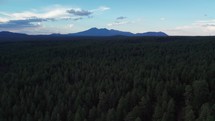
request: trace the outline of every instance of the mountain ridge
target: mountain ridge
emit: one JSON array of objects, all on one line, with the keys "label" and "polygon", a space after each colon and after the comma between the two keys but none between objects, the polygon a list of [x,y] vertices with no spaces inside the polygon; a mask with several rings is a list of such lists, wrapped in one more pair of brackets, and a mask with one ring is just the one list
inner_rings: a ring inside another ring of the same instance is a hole
[{"label": "mountain ridge", "polygon": [[68,36],[66,37],[71,36],[71,37],[78,36],[91,36],[96,37],[96,36],[100,37],[111,36],[131,36],[129,37],[136,36],[169,36],[166,33],[162,32],[152,32],[138,33],[134,33],[123,31],[116,30],[112,29],[108,30],[110,29],[102,28],[99,29],[95,27],[93,28],[91,28],[87,30],[75,33],[62,34],[58,33],[54,33],[47,35],[30,35],[21,33],[17,33],[6,31],[1,31],[0,33],[0,37],[3,38],[11,38],[18,37],[35,36],[60,36],[58,37],[63,36]]},{"label": "mountain ridge", "polygon": [[119,35],[126,36],[169,36],[166,33],[162,32],[153,32],[137,33],[135,34],[130,32],[122,31],[111,29],[110,30],[105,28],[103,28],[99,29],[95,27],[81,32],[67,34],[67,35],[72,36],[115,36]]}]

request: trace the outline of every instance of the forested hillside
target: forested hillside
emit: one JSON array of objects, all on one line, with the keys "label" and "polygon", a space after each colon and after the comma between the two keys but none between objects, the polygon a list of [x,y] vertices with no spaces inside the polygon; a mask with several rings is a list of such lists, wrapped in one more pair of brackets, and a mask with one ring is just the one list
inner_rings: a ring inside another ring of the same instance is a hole
[{"label": "forested hillside", "polygon": [[0,121],[215,121],[215,37],[159,37],[155,38],[147,37],[125,38],[127,37],[112,37],[101,40],[103,38],[83,38],[79,40],[77,38],[69,40],[68,38],[57,41],[55,40],[7,42],[0,42]]}]

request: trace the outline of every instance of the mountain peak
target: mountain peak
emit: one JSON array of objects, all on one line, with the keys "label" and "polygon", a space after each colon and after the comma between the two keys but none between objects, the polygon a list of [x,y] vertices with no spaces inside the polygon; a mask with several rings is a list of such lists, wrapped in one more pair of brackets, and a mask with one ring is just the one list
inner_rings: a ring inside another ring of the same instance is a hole
[{"label": "mountain peak", "polygon": [[16,33],[7,31],[0,31],[0,36],[4,36],[13,35],[28,35],[26,34],[20,33]]},{"label": "mountain peak", "polygon": [[87,30],[98,30],[98,28],[94,27],[89,29]]},{"label": "mountain peak", "polygon": [[111,29],[110,30],[106,28],[98,28],[94,27],[92,28],[91,28],[87,30],[81,32],[69,34],[67,35],[72,36],[119,36],[117,35],[126,36],[168,36],[168,35],[162,32],[152,32],[140,33],[134,34],[130,32],[126,32],[117,30]]},{"label": "mountain peak", "polygon": [[28,37],[28,35],[26,34],[19,33],[15,33],[7,31],[1,31],[0,34],[0,39],[1,37],[0,41],[4,40],[5,41],[21,40],[24,40],[22,39]]},{"label": "mountain peak", "polygon": [[[94,27],[89,29],[88,28],[88,32],[90,29],[90,31],[95,30],[99,31],[102,30],[109,30],[105,28],[98,28]],[[86,31],[87,31],[87,30],[86,29]]]},{"label": "mountain peak", "polygon": [[161,32],[149,32],[141,33],[137,33],[136,36],[169,36],[165,33],[160,31]]},{"label": "mountain peak", "polygon": [[[54,33],[49,35],[52,36],[169,36],[166,33],[162,32],[151,32],[139,33],[135,34],[130,32],[126,32],[117,30],[111,29],[110,30],[106,28],[98,28],[94,27],[92,28],[91,28],[87,30],[81,32],[68,34],[64,35],[59,33]],[[22,36],[27,36],[27,34],[15,33],[6,31],[2,31],[1,33],[0,31],[0,37],[14,37],[19,36],[24,37]]]},{"label": "mountain peak", "polygon": [[106,28],[99,28],[99,29],[95,27],[90,29],[89,29],[85,31],[80,32],[71,34],[68,35],[73,36],[114,36],[119,35],[128,36],[132,36],[132,33],[128,32],[124,32],[116,30],[112,30],[114,29],[109,30]]}]

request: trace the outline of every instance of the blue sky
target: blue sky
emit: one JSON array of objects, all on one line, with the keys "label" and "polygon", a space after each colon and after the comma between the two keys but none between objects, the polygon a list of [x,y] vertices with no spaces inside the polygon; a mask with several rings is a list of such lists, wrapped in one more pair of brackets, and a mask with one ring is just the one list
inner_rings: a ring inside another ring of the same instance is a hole
[{"label": "blue sky", "polygon": [[113,29],[125,31],[129,31],[135,33],[140,33],[150,31],[163,31],[170,35],[215,35],[215,1],[213,0],[165,0],[0,0],[0,31],[8,31],[25,33],[32,34],[68,33],[72,33],[86,30],[93,27]]}]

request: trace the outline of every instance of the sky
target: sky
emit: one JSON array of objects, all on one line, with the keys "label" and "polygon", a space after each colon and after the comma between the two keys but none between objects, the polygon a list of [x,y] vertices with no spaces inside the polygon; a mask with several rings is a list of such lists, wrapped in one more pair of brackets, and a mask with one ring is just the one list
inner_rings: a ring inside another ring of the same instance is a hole
[{"label": "sky", "polygon": [[207,36],[215,35],[215,0],[0,0],[0,31],[7,31],[31,34],[40,34],[63,33],[61,34],[73,33],[86,30],[94,27],[112,29],[123,31],[127,31],[135,33],[141,33],[151,31],[161,31],[171,35]]}]

